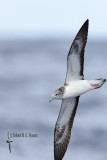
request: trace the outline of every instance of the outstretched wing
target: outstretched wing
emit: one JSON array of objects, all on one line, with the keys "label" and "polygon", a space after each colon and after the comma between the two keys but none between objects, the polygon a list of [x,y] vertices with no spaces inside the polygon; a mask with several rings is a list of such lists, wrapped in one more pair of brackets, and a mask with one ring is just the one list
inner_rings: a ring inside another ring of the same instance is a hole
[{"label": "outstretched wing", "polygon": [[78,79],[82,79],[84,78],[83,74],[84,62],[84,51],[87,40],[88,30],[88,20],[86,20],[86,21],[80,29],[75,38],[72,44],[69,52],[67,58],[67,70],[65,83],[69,84],[72,80]]},{"label": "outstretched wing", "polygon": [[56,124],[54,134],[54,156],[55,160],[62,160],[63,157],[67,149],[71,134],[71,128],[72,128],[75,115],[79,99],[79,97],[75,97],[77,98],[74,98],[70,99],[72,98],[62,100],[62,103],[60,111]]}]

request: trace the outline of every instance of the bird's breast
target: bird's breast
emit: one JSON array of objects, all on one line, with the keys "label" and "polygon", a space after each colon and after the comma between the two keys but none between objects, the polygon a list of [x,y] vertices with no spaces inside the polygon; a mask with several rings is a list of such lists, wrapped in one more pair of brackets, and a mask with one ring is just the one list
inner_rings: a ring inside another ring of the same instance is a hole
[{"label": "bird's breast", "polygon": [[67,98],[80,96],[80,95],[85,93],[90,90],[91,90],[91,88],[89,82],[86,80],[77,80],[79,81],[72,82],[72,83],[65,86],[65,91],[63,95],[63,99],[66,99]]}]

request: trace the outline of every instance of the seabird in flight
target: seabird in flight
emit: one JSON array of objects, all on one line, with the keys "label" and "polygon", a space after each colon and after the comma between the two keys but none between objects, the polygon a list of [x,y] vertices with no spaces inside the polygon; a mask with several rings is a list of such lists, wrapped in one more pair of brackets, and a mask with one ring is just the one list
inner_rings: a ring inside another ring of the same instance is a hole
[{"label": "seabird in flight", "polygon": [[84,76],[83,72],[84,66],[84,53],[85,47],[87,40],[88,30],[88,26],[89,20],[86,20],[85,22],[80,29],[75,38],[72,44],[67,57],[67,69],[65,82],[63,86],[55,91],[52,95],[52,100],[51,98],[50,102],[55,99],[61,99],[62,101],[61,107],[57,121],[55,126],[54,135],[54,159],[57,160],[62,160],[64,156],[68,146],[71,135],[71,131],[78,104],[80,95],[81,95],[91,90],[99,88],[103,85],[106,80],[107,79],[103,79],[89,80],[84,80]]}]

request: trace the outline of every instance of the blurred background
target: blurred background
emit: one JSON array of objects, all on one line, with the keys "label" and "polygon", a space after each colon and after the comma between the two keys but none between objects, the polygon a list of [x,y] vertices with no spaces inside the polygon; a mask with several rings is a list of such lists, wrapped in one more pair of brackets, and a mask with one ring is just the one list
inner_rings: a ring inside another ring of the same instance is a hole
[{"label": "blurred background", "polygon": [[[107,78],[107,1],[105,0],[100,1],[96,0],[85,1],[85,0],[76,1],[68,0],[43,0],[4,0],[0,2],[0,153],[2,160],[10,159],[21,160],[50,160],[54,159],[53,149],[54,128],[58,115],[61,103],[61,101],[54,101],[49,104],[49,100],[53,91],[60,87],[64,83],[66,71],[66,58],[71,44],[78,31],[87,18],[90,21],[89,28],[88,42],[86,47],[85,58],[85,66],[84,70],[85,78],[88,79]],[[64,160],[107,160],[107,84],[105,83],[100,89],[92,91],[86,94],[81,96],[75,119],[70,143],[67,151]],[[28,133],[37,134],[39,137],[13,137],[13,133],[17,134]],[[10,154],[6,143],[8,131],[11,136],[12,144],[12,153]]]}]

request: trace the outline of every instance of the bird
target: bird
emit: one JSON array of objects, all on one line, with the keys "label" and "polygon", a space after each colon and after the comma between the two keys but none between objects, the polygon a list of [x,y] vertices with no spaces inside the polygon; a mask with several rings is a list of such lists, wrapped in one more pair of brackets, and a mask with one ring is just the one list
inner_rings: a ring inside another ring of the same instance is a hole
[{"label": "bird", "polygon": [[52,94],[52,98],[49,102],[53,101],[54,100],[62,100],[62,102],[59,114],[55,125],[54,134],[54,160],[62,160],[67,150],[71,135],[71,130],[73,126],[74,119],[79,101],[80,96],[85,93],[91,90],[99,88],[106,82],[106,79],[100,78],[101,79],[89,80],[85,80],[83,71],[84,69],[84,57],[85,47],[87,42],[88,32],[89,20],[87,19],[82,26],[78,32],[71,46],[67,56],[67,69],[65,82],[63,86],[58,89]]},{"label": "bird", "polygon": [[14,141],[10,140],[9,136],[9,133],[8,133],[7,137],[8,135],[8,140],[5,142],[9,144],[9,150],[11,154],[11,142],[12,142]]}]

